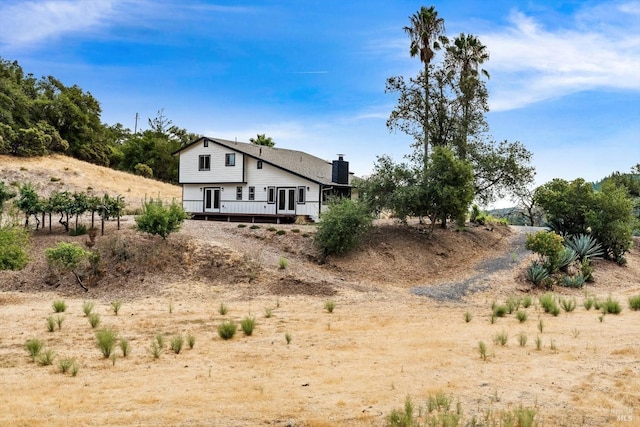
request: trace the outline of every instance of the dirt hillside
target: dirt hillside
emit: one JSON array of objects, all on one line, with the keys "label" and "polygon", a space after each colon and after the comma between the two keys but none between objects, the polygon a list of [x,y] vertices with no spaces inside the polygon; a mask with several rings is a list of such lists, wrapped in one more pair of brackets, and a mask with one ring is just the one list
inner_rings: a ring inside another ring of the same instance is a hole
[{"label": "dirt hillside", "polygon": [[[538,300],[544,291],[532,289],[521,275],[533,257],[523,249],[524,228],[470,226],[464,231],[436,229],[432,234],[416,223],[404,225],[382,220],[359,249],[343,258],[330,257],[322,264],[313,245],[314,225],[259,225],[187,220],[182,230],[165,241],[134,232],[132,217],[126,217],[120,230],[110,221],[103,237],[68,236],[59,228],[32,233],[29,264],[23,271],[0,271],[0,425],[59,426],[67,425],[382,426],[393,409],[402,407],[408,396],[415,403],[415,417],[456,417],[486,425],[504,425],[531,412],[537,426],[632,426],[640,419],[639,313],[628,308],[627,298],[640,294],[640,255],[636,246],[629,254],[626,268],[597,260],[594,283],[580,289],[555,288],[552,292],[558,303],[575,301],[575,308],[555,316],[544,312]],[[99,254],[98,262],[80,272],[90,290],[85,293],[70,275],[55,274],[47,268],[43,251],[61,241],[74,241]],[[117,344],[112,357],[104,357],[96,345],[96,331],[108,327],[131,345],[126,357]],[[38,338],[54,358],[51,365],[29,357],[24,343]],[[609,315],[584,304],[589,298],[618,301],[623,312]],[[518,301],[515,312],[492,320],[492,305]],[[239,325],[234,338],[223,341],[217,330],[224,321]],[[83,311],[90,302],[100,323],[93,329]],[[78,368],[77,376],[61,372],[61,361],[72,360]],[[255,330],[246,335],[239,326],[247,318],[255,319]],[[63,299],[68,307],[64,313],[54,313],[52,302]],[[450,406],[429,412],[435,395]],[[170,344],[181,336],[185,344],[177,353]],[[112,310],[115,300],[122,303],[118,315]],[[84,189],[96,179],[85,174]],[[486,346],[486,358],[480,357],[479,344]],[[196,340],[192,349],[185,342],[189,335]],[[131,187],[131,194],[144,194],[144,189]],[[55,324],[49,333],[48,318]]]}]

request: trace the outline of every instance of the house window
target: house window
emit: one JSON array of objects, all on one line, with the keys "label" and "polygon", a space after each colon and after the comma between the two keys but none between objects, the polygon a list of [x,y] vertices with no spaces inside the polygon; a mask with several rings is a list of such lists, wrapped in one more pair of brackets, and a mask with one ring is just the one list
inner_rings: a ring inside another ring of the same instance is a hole
[{"label": "house window", "polygon": [[203,142],[203,145],[205,148],[208,147],[208,143],[209,141],[205,139]]},{"label": "house window", "polygon": [[303,186],[299,187],[298,186],[297,203],[300,204],[304,204],[306,200],[306,188]]},{"label": "house window", "polygon": [[267,202],[270,203],[275,203],[275,187],[268,187],[267,192],[268,190],[267,198]]},{"label": "house window", "polygon": [[251,186],[249,188],[249,200],[251,200],[251,201],[255,200],[255,187]]},{"label": "house window", "polygon": [[199,158],[199,170],[202,171],[209,171],[210,169],[210,155],[200,155]]},{"label": "house window", "polygon": [[225,155],[225,166],[235,166],[235,153],[228,153],[226,154]]},{"label": "house window", "polygon": [[257,163],[257,169],[262,169],[263,165],[263,161],[262,160],[258,160]]},{"label": "house window", "polygon": [[243,190],[242,186],[237,186],[236,189],[236,200],[242,200],[242,196]]}]

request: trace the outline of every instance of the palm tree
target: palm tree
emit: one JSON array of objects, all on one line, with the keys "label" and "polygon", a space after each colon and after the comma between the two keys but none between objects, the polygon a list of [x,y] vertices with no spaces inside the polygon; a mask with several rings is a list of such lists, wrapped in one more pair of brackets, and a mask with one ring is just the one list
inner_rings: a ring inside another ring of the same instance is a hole
[{"label": "palm tree", "polygon": [[257,138],[250,138],[249,140],[252,144],[257,145],[263,146],[274,147],[275,143],[271,137],[266,137],[265,134],[257,134]]},{"label": "palm tree", "polygon": [[447,44],[448,40],[444,35],[445,30],[444,23],[444,19],[438,18],[438,14],[434,6],[427,8],[423,6],[418,12],[409,17],[411,25],[403,28],[411,39],[410,52],[411,57],[418,56],[420,60],[424,65],[424,77],[425,115],[423,123],[424,141],[424,161],[426,165],[428,159],[429,141],[428,119],[429,113],[429,66],[435,55],[435,50],[439,50],[442,44]]},{"label": "palm tree", "polygon": [[446,67],[452,72],[459,75],[458,88],[461,95],[460,100],[461,116],[460,133],[458,137],[459,153],[460,158],[464,160],[466,156],[467,141],[470,131],[469,127],[472,120],[474,104],[485,112],[488,111],[486,90],[480,80],[481,75],[489,79],[489,74],[485,69],[480,69],[480,65],[489,60],[489,54],[485,45],[484,46],[476,36],[461,33],[447,49]]}]

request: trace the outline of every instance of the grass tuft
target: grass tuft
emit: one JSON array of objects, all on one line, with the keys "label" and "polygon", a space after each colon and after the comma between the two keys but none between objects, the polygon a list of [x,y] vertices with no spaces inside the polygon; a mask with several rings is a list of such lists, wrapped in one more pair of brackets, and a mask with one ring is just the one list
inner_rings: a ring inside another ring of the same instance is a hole
[{"label": "grass tuft", "polygon": [[629,304],[629,308],[634,311],[636,311],[640,310],[640,295],[636,295],[638,296],[633,296],[628,299]]},{"label": "grass tuft", "polygon": [[130,353],[131,350],[129,342],[126,338],[122,338],[119,342],[119,346],[122,352],[122,356],[126,358]]},{"label": "grass tuft", "polygon": [[56,320],[51,316],[49,316],[46,321],[47,329],[48,332],[53,332],[55,329]]},{"label": "grass tuft", "polygon": [[601,304],[601,311],[605,314],[619,314],[622,310],[622,308],[618,300],[613,299],[611,295]]},{"label": "grass tuft", "polygon": [[90,313],[88,316],[88,320],[92,328],[96,328],[100,323],[100,318],[99,314],[95,313]]},{"label": "grass tuft", "polygon": [[83,314],[84,312],[85,316],[89,316],[91,313],[94,307],[94,302],[90,301],[84,301],[83,304]]},{"label": "grass tuft", "polygon": [[62,325],[64,321],[64,317],[59,315],[57,317],[56,315],[55,322],[58,327],[58,330],[60,330]]},{"label": "grass tuft", "polygon": [[36,360],[39,365],[44,366],[51,366],[55,357],[55,354],[52,350],[48,349],[47,350],[43,350],[38,356]]},{"label": "grass tuft", "polygon": [[495,305],[493,309],[493,315],[497,317],[503,317],[508,313],[509,309],[510,308],[506,305]]},{"label": "grass tuft", "polygon": [[527,320],[528,316],[526,312],[527,311],[519,310],[516,312],[516,316],[517,320],[521,323],[523,323]]},{"label": "grass tuft", "polygon": [[189,347],[189,349],[193,349],[195,344],[196,339],[194,335],[192,334],[188,334],[187,337],[187,343]]},{"label": "grass tuft", "polygon": [[218,333],[220,337],[224,340],[228,340],[232,338],[235,334],[237,329],[237,325],[234,322],[230,321],[225,321],[218,326]]},{"label": "grass tuft", "polygon": [[226,315],[228,312],[228,308],[225,303],[221,303],[218,309],[219,314],[222,315]]},{"label": "grass tuft", "polygon": [[112,353],[117,341],[117,332],[109,328],[105,328],[96,332],[96,337],[97,345],[104,357],[105,358],[109,358]]},{"label": "grass tuft", "polygon": [[273,314],[273,309],[271,308],[265,308],[264,311],[264,317],[267,318],[271,318]]},{"label": "grass tuft", "polygon": [[326,300],[324,304],[324,308],[326,309],[328,313],[332,313],[334,311],[335,307],[335,301],[333,300]]},{"label": "grass tuft", "polygon": [[570,299],[566,299],[562,298],[560,301],[560,304],[565,312],[572,312],[576,307],[576,302],[575,298]]},{"label": "grass tuft", "polygon": [[286,258],[282,257],[280,257],[278,263],[278,265],[279,269],[283,270],[287,268],[288,264],[288,260]]},{"label": "grass tuft", "polygon": [[292,340],[292,337],[290,333],[288,332],[285,333],[285,339],[288,346]]},{"label": "grass tuft", "polygon": [[170,347],[172,351],[176,354],[180,353],[183,347],[184,342],[184,338],[180,335],[178,335],[173,337],[170,341]]},{"label": "grass tuft", "polygon": [[469,323],[472,319],[472,314],[468,311],[466,311],[463,316],[464,319],[466,323]]},{"label": "grass tuft", "polygon": [[528,340],[528,338],[525,332],[523,331],[521,331],[518,336],[518,342],[520,346],[521,347],[525,347]]},{"label": "grass tuft", "polygon": [[75,363],[75,360],[71,358],[66,358],[58,361],[58,366],[62,374],[66,374],[72,367]]},{"label": "grass tuft", "polygon": [[525,309],[526,308],[530,307],[532,303],[532,299],[531,296],[527,295],[528,296],[523,297],[522,301],[522,305]]},{"label": "grass tuft", "polygon": [[482,341],[479,341],[478,345],[478,349],[481,359],[481,360],[486,361],[487,359],[487,348],[486,344]]},{"label": "grass tuft", "polygon": [[120,310],[122,303],[120,300],[116,300],[111,302],[111,306],[114,313],[117,316]]},{"label": "grass tuft", "polygon": [[40,353],[44,346],[43,342],[41,340],[37,339],[28,339],[25,344],[25,348],[32,360],[34,362],[36,358]]},{"label": "grass tuft", "polygon": [[54,310],[56,313],[60,313],[66,311],[67,307],[67,306],[64,300],[55,300],[52,305]]},{"label": "grass tuft", "polygon": [[251,336],[255,327],[256,323],[256,321],[255,317],[251,317],[247,316],[241,322],[241,327],[243,331],[246,336]]},{"label": "grass tuft", "polygon": [[507,344],[508,340],[508,334],[507,332],[503,330],[503,331],[494,335],[493,340],[494,344],[504,346]]}]

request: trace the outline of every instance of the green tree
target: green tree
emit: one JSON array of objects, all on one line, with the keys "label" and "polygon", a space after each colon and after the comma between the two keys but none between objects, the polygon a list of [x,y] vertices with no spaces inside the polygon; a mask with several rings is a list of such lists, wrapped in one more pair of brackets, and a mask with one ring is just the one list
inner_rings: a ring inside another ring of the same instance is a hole
[{"label": "green tree", "polygon": [[637,221],[633,214],[634,203],[624,186],[617,186],[611,181],[604,181],[601,191],[595,193],[592,206],[586,216],[586,222],[592,234],[601,244],[605,252],[605,257],[614,260],[620,264],[626,264],[625,253],[632,247],[632,231]]},{"label": "green tree", "polygon": [[74,202],[73,195],[67,191],[60,192],[55,190],[49,197],[46,203],[46,210],[52,213],[59,214],[60,217],[58,222],[65,227],[65,232],[69,233],[69,216],[73,214],[74,210]]},{"label": "green tree", "polygon": [[158,235],[165,239],[172,233],[178,231],[181,227],[184,221],[188,216],[180,205],[174,201],[166,208],[161,199],[156,200],[152,199],[144,203],[143,208],[143,213],[135,218],[136,226],[136,230],[153,235]]},{"label": "green tree", "polygon": [[29,217],[33,215],[36,222],[36,229],[38,229],[40,222],[38,218],[39,213],[43,212],[44,204],[36,192],[35,189],[31,183],[24,183],[19,189],[19,194],[17,200],[14,201],[15,206],[25,214],[25,227],[29,226]]},{"label": "green tree", "polygon": [[367,206],[360,202],[345,198],[337,198],[330,201],[328,210],[322,213],[317,232],[314,239],[315,243],[325,256],[333,254],[340,255],[347,253],[356,247],[360,240],[369,230],[372,223],[372,219]]},{"label": "green tree", "polygon": [[81,287],[88,292],[88,288],[83,283],[76,270],[80,269],[91,254],[91,252],[85,250],[76,243],[69,243],[59,242],[56,247],[45,249],[45,256],[49,265],[53,270],[57,270],[61,272],[71,272],[74,276]]},{"label": "green tree", "polygon": [[588,232],[587,215],[594,205],[594,190],[592,185],[581,178],[579,178],[570,182],[565,180],[556,178],[537,188],[534,192],[534,202],[544,210],[547,220],[548,225],[555,231],[561,235],[567,235],[584,234]]},{"label": "green tree", "polygon": [[266,137],[265,134],[257,134],[257,138],[250,138],[249,140],[252,144],[257,145],[270,147],[274,147],[275,143],[271,137]]}]

